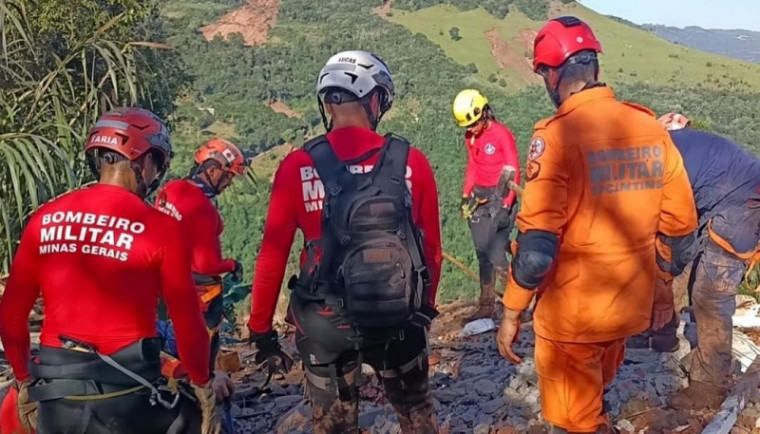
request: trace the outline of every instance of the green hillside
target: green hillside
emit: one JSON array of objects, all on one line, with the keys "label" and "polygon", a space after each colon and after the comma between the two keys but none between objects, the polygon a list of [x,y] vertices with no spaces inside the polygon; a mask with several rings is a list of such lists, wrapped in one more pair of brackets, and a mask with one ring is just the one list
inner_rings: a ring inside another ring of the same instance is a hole
[{"label": "green hillside", "polygon": [[[306,136],[322,132],[313,92],[314,77],[325,60],[336,51],[354,48],[372,50],[385,59],[394,73],[398,99],[379,129],[404,134],[429,155],[439,185],[444,250],[476,270],[477,262],[466,224],[457,215],[456,209],[463,176],[465,157],[460,131],[452,121],[449,104],[460,88],[476,85],[488,94],[500,119],[515,131],[522,158],[534,123],[553,112],[547,96],[526,60],[532,48],[533,29],[539,28],[540,1],[531,3],[530,18],[513,7],[499,13],[499,2],[481,2],[502,19],[466,0],[448,0],[445,5],[427,7],[436,0],[396,0],[387,17],[376,9],[379,2],[366,0],[347,3],[340,0],[323,0],[316,5],[305,0],[281,0],[276,25],[269,33],[269,42],[261,46],[245,47],[240,40],[207,42],[187,26],[189,20],[196,28],[214,21],[222,12],[200,0],[190,8],[187,1],[165,3],[166,14],[183,12],[184,17],[169,21],[176,26],[170,40],[180,49],[186,63],[196,76],[191,94],[182,101],[177,127],[179,146],[191,149],[219,123],[236,127],[232,138],[259,153],[276,146],[279,150],[263,155],[253,163],[259,181],[256,187],[240,186],[220,200],[226,220],[225,245],[246,263],[254,263],[265,216],[271,175],[291,144],[299,145]],[[605,78],[613,70],[615,90],[621,95],[649,105],[658,112],[681,109],[702,123],[749,145],[760,144],[760,135],[746,119],[760,119],[760,99],[752,92],[760,86],[760,68],[679,47],[605,18],[579,6],[544,3],[544,10],[556,15],[564,7],[593,22],[609,54],[604,56]],[[451,265],[445,262],[440,300],[473,296],[478,285]],[[494,27],[500,37],[516,47],[517,61],[501,69],[492,56],[485,32]],[[272,97],[299,111],[301,117],[289,117],[262,104]],[[460,41],[452,41],[448,29],[459,26]],[[682,69],[687,72],[676,77],[684,85],[672,86],[672,74]],[[293,249],[288,274],[295,271],[297,247]],[[741,77],[752,86],[731,88]],[[197,106],[214,107],[214,116],[198,110]],[[711,73],[721,80],[707,83]],[[632,47],[617,50],[627,40]]]},{"label": "green hillside", "polygon": [[[631,83],[646,83],[656,85],[682,84],[720,89],[760,91],[760,65],[706,53],[668,42],[649,32],[631,27],[599,14],[577,3],[565,4],[553,3],[548,16],[575,15],[591,24],[605,51],[602,57],[602,79],[612,84]],[[447,56],[463,65],[474,64],[481,79],[486,79],[493,74],[506,79],[508,91],[539,82],[531,72],[530,59],[534,34],[545,22],[531,19],[516,8],[511,8],[505,18],[501,19],[482,8],[464,11],[447,3],[414,11],[395,9],[386,19],[402,25],[415,33],[420,33],[443,49]],[[502,59],[500,64],[493,54],[494,42],[488,39],[488,31],[495,31],[503,45],[497,48]],[[455,40],[450,36],[451,28],[457,28],[461,39]]]},{"label": "green hillside", "polygon": [[[380,0],[164,0],[155,3],[132,0],[109,0],[115,10],[129,10],[139,3],[141,14],[118,24],[119,34],[107,34],[113,40],[126,42],[129,35],[167,44],[174,50],[141,51],[139,67],[123,66],[123,75],[134,73],[139,92],[129,101],[122,90],[119,101],[152,107],[170,120],[176,157],[172,162],[170,177],[184,176],[192,164],[192,154],[203,141],[214,135],[224,136],[258,157],[254,160],[253,183],[239,182],[218,199],[225,223],[223,238],[224,253],[246,264],[246,278],[251,279],[267,211],[271,175],[288,150],[323,130],[314,94],[314,85],[319,69],[332,54],[346,49],[365,49],[381,55],[393,73],[398,98],[378,129],[381,134],[390,131],[405,136],[428,155],[438,183],[444,251],[477,270],[477,261],[467,226],[457,213],[466,157],[461,134],[451,115],[451,101],[461,88],[475,86],[487,93],[498,118],[514,131],[522,160],[535,122],[554,112],[548,96],[528,65],[533,35],[543,19],[564,10],[588,19],[597,31],[607,52],[603,58],[604,77],[621,97],[647,105],[659,113],[674,110],[685,112],[702,126],[731,137],[758,154],[760,148],[760,67],[678,47],[575,5],[538,0],[394,0],[392,9],[378,9]],[[93,102],[67,103],[74,126],[65,158],[74,162],[73,182],[50,187],[57,193],[86,180],[80,140],[97,110],[81,114],[77,108],[98,104],[85,84],[77,86],[73,96],[88,94]],[[71,8],[51,7],[49,11],[71,15],[67,21],[57,16],[29,21],[52,28],[51,40],[60,40],[73,29],[82,35],[91,35],[115,13],[99,9],[97,16],[72,3]],[[475,295],[478,284],[449,263],[444,263],[439,301]],[[42,119],[68,119],[68,112],[41,112],[27,100],[10,98],[0,124],[15,132],[29,128],[16,120],[36,118],[15,115],[17,100]],[[205,40],[202,29],[234,10],[246,35]],[[0,217],[11,222],[0,246],[0,261],[4,269],[20,233],[21,219]],[[0,204],[13,211],[16,203],[37,193],[32,175],[27,190],[17,196],[4,189]],[[29,58],[46,62],[43,69],[32,63],[31,72],[57,67],[54,60],[71,55],[70,48],[57,44],[56,58],[29,54]],[[18,95],[33,95],[37,88],[33,82],[13,82]],[[490,53],[492,40],[504,56],[502,68]],[[298,240],[289,262],[288,276],[295,271]],[[55,138],[57,124],[43,123],[45,134]],[[60,79],[61,89],[68,89],[69,82],[86,73]],[[77,4],[98,9],[93,0],[77,0]],[[0,165],[0,182],[13,174]],[[55,7],[70,0],[40,0]],[[458,27],[460,40],[451,40],[451,27]],[[71,60],[67,70],[77,72],[81,64]],[[51,45],[46,38],[38,43],[41,52]],[[260,39],[252,47],[244,42],[253,35]],[[270,16],[273,27],[267,30],[264,16]],[[153,14],[152,4],[158,5],[161,14]]]}]

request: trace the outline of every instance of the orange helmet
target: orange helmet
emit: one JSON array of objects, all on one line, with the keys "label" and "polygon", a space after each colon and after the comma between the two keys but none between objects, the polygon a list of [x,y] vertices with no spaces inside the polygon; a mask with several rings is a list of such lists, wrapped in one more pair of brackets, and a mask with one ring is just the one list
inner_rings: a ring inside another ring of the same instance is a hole
[{"label": "orange helmet", "polygon": [[691,123],[690,119],[683,115],[678,113],[671,112],[660,117],[658,120],[667,130],[676,130],[688,127]]},{"label": "orange helmet", "polygon": [[247,169],[247,164],[244,156],[237,146],[226,139],[215,138],[208,141],[197,150],[195,154],[195,162],[199,165],[210,159],[218,162],[225,171],[238,175],[244,175]]}]

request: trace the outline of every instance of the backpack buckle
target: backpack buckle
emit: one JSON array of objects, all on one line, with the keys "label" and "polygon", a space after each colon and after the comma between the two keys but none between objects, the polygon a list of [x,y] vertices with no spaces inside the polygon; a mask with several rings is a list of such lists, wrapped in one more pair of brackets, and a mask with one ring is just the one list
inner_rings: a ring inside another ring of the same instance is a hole
[{"label": "backpack buckle", "polygon": [[391,176],[389,179],[392,183],[397,185],[401,184],[401,179],[395,176]]},{"label": "backpack buckle", "polygon": [[351,236],[346,234],[342,236],[341,235],[340,241],[341,245],[347,245],[351,240]]},{"label": "backpack buckle", "polygon": [[332,196],[336,196],[342,191],[342,187],[339,185],[335,185],[332,187],[328,188],[329,191]]}]

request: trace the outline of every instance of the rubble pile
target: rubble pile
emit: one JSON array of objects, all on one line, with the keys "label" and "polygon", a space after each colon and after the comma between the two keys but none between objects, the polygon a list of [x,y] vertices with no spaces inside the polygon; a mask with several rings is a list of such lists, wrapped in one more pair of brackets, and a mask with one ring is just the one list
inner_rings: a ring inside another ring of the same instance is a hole
[{"label": "rubble pile", "polygon": [[[441,433],[509,434],[547,432],[541,413],[533,353],[535,339],[531,323],[524,323],[514,350],[524,361],[516,366],[500,356],[495,340],[496,331],[490,324],[469,324],[472,335],[464,336],[462,319],[472,310],[472,304],[455,303],[443,307],[430,332],[430,379]],[[605,390],[605,405],[619,432],[629,434],[637,433],[691,434],[700,433],[716,414],[707,411],[693,412],[666,408],[666,396],[686,385],[690,351],[696,344],[696,327],[687,314],[683,315],[679,330],[680,348],[673,354],[660,354],[647,349],[628,349],[623,363],[615,379]],[[310,433],[310,405],[304,398],[304,375],[299,362],[287,376],[275,377],[267,384],[265,373],[253,364],[255,350],[245,343],[245,336],[225,330],[217,369],[228,371],[237,385],[231,410],[237,434],[256,433]],[[380,434],[401,433],[393,408],[385,400],[382,388],[369,367],[364,365],[361,389],[359,424],[363,433]],[[735,329],[733,345],[737,374],[744,372],[760,352],[760,328],[750,327],[746,333]],[[736,419],[732,433],[760,432],[760,403],[748,402]],[[735,319],[738,324],[753,323],[759,310],[749,300],[742,300]],[[39,326],[42,320],[42,309],[38,303],[29,319],[34,342],[38,343]],[[12,377],[10,369],[4,359],[0,358],[0,396]],[[286,332],[282,340],[283,348],[297,358],[292,333]]]},{"label": "rubble pile", "polygon": [[[547,433],[540,414],[541,408],[533,357],[534,337],[531,323],[524,324],[515,347],[516,353],[523,358],[523,364],[514,365],[499,355],[495,339],[495,330],[472,336],[460,337],[461,319],[471,309],[470,305],[460,303],[446,307],[431,331],[431,383],[441,433],[473,433],[478,434],[501,433]],[[623,433],[700,433],[712,417],[711,413],[680,411],[667,408],[665,400],[670,393],[686,385],[687,356],[695,338],[695,324],[683,321],[679,333],[682,343],[677,353],[660,354],[647,349],[628,349],[624,363],[616,378],[605,391],[605,403],[618,429]],[[271,390],[264,393],[242,384],[234,399],[233,412],[238,433],[307,433],[310,429],[310,406],[303,398],[302,373],[297,369],[284,380],[271,382]],[[365,366],[361,395],[359,426],[365,434],[395,434],[401,432],[393,409],[384,399],[382,390],[369,368]],[[750,420],[755,412],[760,413],[760,408],[748,407],[742,419]],[[262,377],[260,372],[245,375],[244,384]],[[292,352],[292,343],[286,340],[284,347]]]}]

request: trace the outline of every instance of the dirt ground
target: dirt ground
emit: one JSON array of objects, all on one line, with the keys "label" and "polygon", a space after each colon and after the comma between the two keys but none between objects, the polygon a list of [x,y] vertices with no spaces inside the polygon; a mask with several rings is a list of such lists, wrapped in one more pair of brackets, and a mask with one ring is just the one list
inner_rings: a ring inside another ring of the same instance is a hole
[{"label": "dirt ground", "polygon": [[269,30],[275,26],[276,22],[279,5],[279,0],[248,0],[247,4],[235,10],[228,13],[212,24],[202,27],[200,30],[207,40],[212,40],[216,35],[220,35],[225,39],[231,34],[236,33],[240,33],[245,41],[245,45],[254,46],[263,44],[267,41]]},{"label": "dirt ground", "polygon": [[497,29],[493,28],[484,33],[491,44],[491,52],[498,65],[503,68],[510,68],[515,70],[519,75],[520,79],[527,83],[539,83],[541,78],[532,71],[531,61],[530,58],[524,56],[524,52],[531,50],[524,47],[525,34],[521,33],[520,38],[521,44],[510,44],[504,41],[500,35]]},{"label": "dirt ground", "polygon": [[[430,333],[430,378],[441,433],[547,433],[540,411],[540,402],[533,358],[534,337],[531,322],[524,325],[515,348],[524,361],[517,367],[501,357],[496,347],[494,330],[476,336],[460,337],[462,320],[473,308],[472,303],[458,302],[441,307],[441,314],[435,321]],[[714,413],[708,411],[692,412],[667,408],[666,397],[686,384],[682,357],[690,351],[690,343],[682,336],[682,345],[677,353],[661,354],[648,350],[629,350],[615,380],[605,391],[605,399],[614,422],[621,433],[698,434],[709,422]],[[292,336],[288,330],[282,341],[283,349],[296,356],[296,368],[286,377],[273,380],[265,392],[255,387],[265,378],[251,363],[254,353],[247,345],[232,345],[230,349],[239,352],[243,368],[233,376],[240,386],[234,398],[233,413],[239,433],[305,433],[310,431],[310,406],[304,398],[303,375],[295,350]],[[370,369],[366,368],[362,385],[359,424],[363,433],[381,434],[400,433],[397,419]],[[760,411],[748,409],[735,428],[736,433],[750,432],[754,412]]]},{"label": "dirt ground", "polygon": [[291,118],[298,117],[296,118],[301,118],[302,114],[299,112],[290,108],[288,105],[281,101],[275,99],[275,100],[271,101],[268,105],[274,112],[278,113],[282,113]]}]

